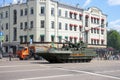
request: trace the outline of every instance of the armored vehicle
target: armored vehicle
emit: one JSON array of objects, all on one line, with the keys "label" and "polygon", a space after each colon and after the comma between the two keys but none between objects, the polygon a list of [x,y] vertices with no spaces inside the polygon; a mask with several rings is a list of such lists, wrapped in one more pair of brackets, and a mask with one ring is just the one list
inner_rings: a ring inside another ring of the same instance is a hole
[{"label": "armored vehicle", "polygon": [[42,57],[48,61],[48,62],[53,63],[71,63],[75,62],[73,63],[80,62],[90,62],[96,55],[95,50],[91,48],[86,48],[87,45],[86,44],[82,42],[74,44],[68,41],[67,42],[66,44],[65,42],[61,48],[58,48],[52,47],[48,48],[44,47],[42,50],[42,47],[40,51],[40,48],[38,52],[37,50],[36,53],[37,55]]}]

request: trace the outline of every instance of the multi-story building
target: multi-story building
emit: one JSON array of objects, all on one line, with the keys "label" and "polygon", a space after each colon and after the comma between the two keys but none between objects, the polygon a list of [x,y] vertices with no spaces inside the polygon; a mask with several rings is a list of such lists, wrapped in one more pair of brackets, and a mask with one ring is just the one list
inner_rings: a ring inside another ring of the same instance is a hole
[{"label": "multi-story building", "polygon": [[6,6],[0,7],[0,16],[1,30],[4,34],[5,40],[4,38],[4,43],[17,42],[28,42],[31,40],[34,42],[64,42],[64,38],[65,39],[74,43],[77,42],[79,42],[81,40],[88,43],[88,47],[101,47],[105,48],[107,44],[107,38],[106,40],[107,35],[106,32],[106,28],[107,16],[99,9],[95,7],[92,7],[87,10],[77,7],[65,4],[60,3],[56,1],[50,0],[27,0],[27,2],[25,3],[21,3],[11,4]]}]

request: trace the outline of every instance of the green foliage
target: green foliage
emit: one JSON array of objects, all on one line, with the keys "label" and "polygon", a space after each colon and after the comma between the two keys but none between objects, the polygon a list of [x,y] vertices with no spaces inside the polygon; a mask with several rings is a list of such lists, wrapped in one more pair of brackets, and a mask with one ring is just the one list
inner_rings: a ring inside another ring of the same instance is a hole
[{"label": "green foliage", "polygon": [[115,30],[111,30],[107,32],[107,41],[108,47],[112,47],[117,50],[119,50],[120,48],[120,33]]}]

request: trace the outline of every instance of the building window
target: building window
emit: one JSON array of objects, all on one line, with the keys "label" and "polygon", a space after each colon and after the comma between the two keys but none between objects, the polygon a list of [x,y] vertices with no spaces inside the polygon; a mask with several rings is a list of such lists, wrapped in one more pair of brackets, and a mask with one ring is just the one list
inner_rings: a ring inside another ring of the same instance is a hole
[{"label": "building window", "polygon": [[62,24],[63,23],[59,22],[59,27],[60,31],[62,28]]},{"label": "building window", "polygon": [[77,14],[74,14],[74,19],[77,19]]},{"label": "building window", "polygon": [[85,17],[85,27],[88,27],[88,17]]},{"label": "building window", "polygon": [[23,9],[21,9],[20,12],[20,16],[23,16]]},{"label": "building window", "polygon": [[44,35],[40,35],[40,41],[43,42],[44,42]]},{"label": "building window", "polygon": [[30,39],[31,39],[33,43],[34,40],[34,35],[30,35]]},{"label": "building window", "polygon": [[25,9],[25,15],[29,14],[28,13],[28,9],[26,7]]},{"label": "building window", "polygon": [[6,43],[8,40],[8,35],[6,35]]},{"label": "building window", "polygon": [[20,36],[20,43],[23,43],[23,36]]},{"label": "building window", "polygon": [[99,40],[97,40],[97,44],[99,44]]},{"label": "building window", "polygon": [[99,19],[97,19],[97,24],[99,24]]},{"label": "building window", "polygon": [[101,30],[101,34],[103,35],[104,34],[104,30]]},{"label": "building window", "polygon": [[62,42],[62,36],[58,36],[58,41],[61,42]]},{"label": "building window", "polygon": [[93,17],[91,17],[91,23],[93,23]]},{"label": "building window", "polygon": [[68,24],[66,22],[65,26],[65,30],[68,30]]},{"label": "building window", "polygon": [[31,7],[30,12],[32,14],[34,14],[34,10],[33,7]]},{"label": "building window", "polygon": [[91,33],[93,33],[94,29],[95,28],[91,28]]},{"label": "building window", "polygon": [[66,36],[65,35],[65,40],[69,41],[68,40],[68,37]]},{"label": "building window", "polygon": [[51,8],[51,15],[54,16],[54,8]]},{"label": "building window", "polygon": [[4,30],[4,28],[2,24],[1,26],[1,30]]},{"label": "building window", "polygon": [[79,20],[82,20],[82,15],[80,13],[79,18]]},{"label": "building window", "polygon": [[79,26],[79,31],[82,31],[82,26]]},{"label": "building window", "polygon": [[3,11],[0,15],[1,20],[3,17]]},{"label": "building window", "polygon": [[30,21],[30,28],[33,28],[34,26],[34,22],[32,21]]},{"label": "building window", "polygon": [[72,13],[70,13],[70,18],[72,18]]},{"label": "building window", "polygon": [[65,11],[65,17],[68,17],[68,11]]},{"label": "building window", "polygon": [[75,27],[74,25],[74,31],[78,30],[77,29],[76,25]]},{"label": "building window", "polygon": [[51,36],[51,42],[54,42],[54,37],[56,36],[52,35]]},{"label": "building window", "polygon": [[77,41],[77,38],[74,38],[74,43],[78,42]]},{"label": "building window", "polygon": [[91,44],[93,44],[93,38],[91,41]]},{"label": "building window", "polygon": [[27,35],[25,35],[24,37],[24,41],[26,44],[27,40]]},{"label": "building window", "polygon": [[8,23],[6,23],[6,30],[8,30]]},{"label": "building window", "polygon": [[51,21],[51,28],[54,29],[54,21]]},{"label": "building window", "polygon": [[104,25],[104,20],[102,18],[101,22],[101,26],[103,29]]},{"label": "building window", "polygon": [[96,40],[94,40],[94,44],[96,44]]},{"label": "building window", "polygon": [[13,28],[13,40],[16,41],[17,41],[17,28]]},{"label": "building window", "polygon": [[94,22],[96,25],[96,18],[94,18]]},{"label": "building window", "polygon": [[41,14],[45,14],[45,7],[43,6],[41,6]]},{"label": "building window", "polygon": [[70,42],[72,42],[73,38],[70,37]]},{"label": "building window", "polygon": [[97,34],[99,34],[99,29],[97,29]]},{"label": "building window", "polygon": [[26,22],[23,24],[25,25],[24,29],[28,29],[28,23]]},{"label": "building window", "polygon": [[23,29],[23,23],[21,21],[20,25],[20,29]]},{"label": "building window", "polygon": [[103,45],[104,44],[104,40],[101,40],[101,44]]},{"label": "building window", "polygon": [[72,26],[70,26],[70,31],[72,31]]},{"label": "building window", "polygon": [[96,33],[96,29],[94,27],[94,33]]},{"label": "building window", "polygon": [[17,10],[14,10],[13,13],[13,24],[17,24]]},{"label": "building window", "polygon": [[58,14],[58,16],[61,16],[61,9],[59,9]]},{"label": "building window", "polygon": [[41,20],[41,28],[44,28],[45,26],[45,21],[43,20]]},{"label": "building window", "polygon": [[6,11],[6,13],[5,17],[8,18],[8,11]]}]

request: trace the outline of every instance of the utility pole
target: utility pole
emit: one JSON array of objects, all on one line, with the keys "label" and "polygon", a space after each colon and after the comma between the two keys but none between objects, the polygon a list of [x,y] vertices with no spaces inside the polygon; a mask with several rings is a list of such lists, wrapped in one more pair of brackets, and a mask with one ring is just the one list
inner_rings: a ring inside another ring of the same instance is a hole
[{"label": "utility pole", "polygon": [[11,3],[9,6],[9,37],[8,42],[9,40],[9,46],[8,47],[9,49],[8,50],[10,51],[10,21],[11,23],[10,18],[10,11]]},{"label": "utility pole", "polygon": [[29,9],[28,0],[26,1],[27,9],[27,46],[29,46],[29,38],[30,40],[29,35]]},{"label": "utility pole", "polygon": [[[2,24],[0,19],[0,21],[0,33],[2,34],[1,30]],[[0,40],[0,48],[2,48],[2,40]],[[2,36],[1,34],[0,36]]]}]

